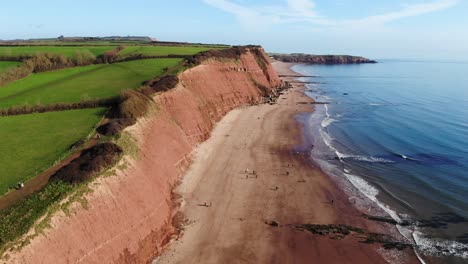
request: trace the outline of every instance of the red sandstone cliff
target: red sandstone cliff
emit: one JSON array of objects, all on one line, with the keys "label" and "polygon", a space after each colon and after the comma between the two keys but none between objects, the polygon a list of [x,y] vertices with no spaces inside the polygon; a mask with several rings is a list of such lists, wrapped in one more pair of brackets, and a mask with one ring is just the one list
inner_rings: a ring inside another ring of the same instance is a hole
[{"label": "red sandstone cliff", "polygon": [[158,108],[150,116],[127,130],[137,141],[140,148],[139,158],[130,161],[128,168],[117,172],[115,176],[100,178],[90,185],[93,191],[86,196],[88,203],[87,210],[76,204],[73,215],[67,216],[62,212],[57,213],[52,219],[50,228],[35,238],[18,252],[10,253],[9,263],[141,263],[150,262],[160,251],[174,233],[173,220],[174,205],[171,195],[171,190],[190,163],[191,152],[199,144],[208,138],[213,127],[226,113],[234,108],[260,100],[262,93],[258,87],[272,89],[282,84],[277,74],[269,64],[262,64],[267,58],[263,52],[250,51],[240,56],[241,60],[225,60],[207,59],[200,65],[186,71],[179,76],[181,82],[175,89],[159,94],[153,98]]}]

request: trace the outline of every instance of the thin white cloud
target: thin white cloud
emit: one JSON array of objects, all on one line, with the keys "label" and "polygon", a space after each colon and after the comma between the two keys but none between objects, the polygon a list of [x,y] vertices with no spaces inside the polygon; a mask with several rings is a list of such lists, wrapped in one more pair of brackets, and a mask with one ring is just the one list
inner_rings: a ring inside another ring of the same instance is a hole
[{"label": "thin white cloud", "polygon": [[226,12],[234,14],[243,25],[250,28],[258,28],[273,24],[299,22],[307,22],[313,24],[325,26],[336,26],[336,27],[353,25],[368,26],[373,26],[380,25],[408,17],[412,17],[434,12],[449,8],[455,6],[459,0],[439,0],[426,3],[409,5],[397,11],[355,19],[340,19],[340,20],[328,18],[319,14],[315,2],[308,0],[286,0],[284,5],[268,6],[244,6],[233,2],[229,0],[202,0],[207,4]]},{"label": "thin white cloud", "polygon": [[398,20],[404,18],[417,16],[442,10],[455,6],[458,2],[458,0],[441,0],[429,3],[410,5],[398,11],[379,15],[370,16],[362,19],[352,20],[352,22],[369,23],[376,23],[381,24],[390,22]]},{"label": "thin white cloud", "polygon": [[265,13],[261,12],[254,8],[248,8],[232,2],[225,0],[203,0],[205,3],[210,5],[225,12],[230,13],[235,15],[239,21],[241,23],[245,26],[251,28],[260,26],[260,24],[272,23],[277,19],[271,16],[267,16]]},{"label": "thin white cloud", "polygon": [[318,16],[315,10],[316,6],[314,2],[307,0],[289,0],[287,1],[288,11],[299,14],[300,15],[311,18],[312,17],[316,17]]}]

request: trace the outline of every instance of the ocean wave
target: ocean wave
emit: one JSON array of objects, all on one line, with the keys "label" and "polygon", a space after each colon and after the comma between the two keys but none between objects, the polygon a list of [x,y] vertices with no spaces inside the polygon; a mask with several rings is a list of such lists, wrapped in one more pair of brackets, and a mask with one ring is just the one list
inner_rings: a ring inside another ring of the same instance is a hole
[{"label": "ocean wave", "polygon": [[324,142],[328,147],[334,151],[339,160],[344,161],[342,160],[351,159],[357,161],[373,163],[394,163],[394,161],[387,159],[378,157],[359,155],[350,154],[346,154],[341,152],[333,146],[334,137],[333,139],[327,132],[322,129],[319,130],[319,131],[322,138]]},{"label": "ocean wave", "polygon": [[352,174],[346,173],[344,173],[344,174],[350,183],[360,192],[365,196],[376,204],[391,217],[396,221],[401,223],[402,221],[401,217],[399,216],[397,212],[393,210],[389,207],[381,202],[376,198],[379,193],[378,189],[369,184],[367,181],[360,177]]},{"label": "ocean wave", "polygon": [[[328,127],[331,124],[338,121],[338,120],[332,117],[329,113],[329,108],[326,104],[325,107],[326,110],[325,112],[326,114],[326,118],[321,122],[321,126],[324,128]],[[330,97],[324,96],[327,100],[331,99]]]},{"label": "ocean wave", "polygon": [[418,159],[413,158],[403,154],[398,153],[394,153],[394,155],[405,160],[414,161],[418,161]]},{"label": "ocean wave", "polygon": [[369,156],[357,155],[345,154],[341,153],[338,151],[335,152],[340,160],[351,159],[357,161],[367,162],[372,163],[394,163],[394,161],[388,159],[377,157]]},{"label": "ocean wave", "polygon": [[[413,229],[413,226],[404,226],[398,225],[397,228],[400,234],[414,245],[415,249],[419,252],[425,255],[442,256],[454,256],[468,259],[468,245],[455,241],[444,240],[444,241],[427,238],[421,231]],[[348,173],[344,173],[349,182],[360,192],[366,197],[373,202],[393,219],[399,223],[404,223],[405,216],[399,214],[388,206],[377,199],[379,193],[378,189],[371,185],[361,177]],[[417,255],[421,263],[425,263],[418,253]]]},{"label": "ocean wave", "polygon": [[[344,173],[349,182],[360,192],[371,201],[373,202],[386,213],[394,220],[399,223],[403,223],[404,221],[403,217],[407,217],[404,215],[400,215],[394,210],[393,210],[388,206],[377,199],[377,196],[379,193],[378,189],[374,187],[362,178],[358,176],[348,173]],[[414,243],[413,234],[413,230],[408,227],[397,225],[396,227],[398,231],[402,236],[404,238],[408,241],[413,244]],[[418,258],[422,264],[426,264],[419,255],[415,252]]]}]

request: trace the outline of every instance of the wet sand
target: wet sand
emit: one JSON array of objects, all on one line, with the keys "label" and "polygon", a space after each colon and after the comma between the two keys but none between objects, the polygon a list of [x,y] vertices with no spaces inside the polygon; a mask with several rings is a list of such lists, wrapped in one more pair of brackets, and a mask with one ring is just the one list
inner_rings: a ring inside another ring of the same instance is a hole
[{"label": "wet sand", "polygon": [[[156,259],[154,263],[388,263],[377,250],[379,246],[360,243],[354,238],[336,240],[313,235],[308,232],[295,229],[290,225],[305,224],[347,224],[375,231],[382,231],[378,225],[363,219],[351,205],[347,198],[329,179],[325,174],[311,163],[308,156],[309,148],[302,135],[302,128],[297,119],[313,111],[313,106],[303,102],[312,102],[310,98],[304,95],[304,85],[295,82],[294,88],[281,95],[277,104],[271,105],[265,104],[233,110],[217,124],[209,140],[199,146],[194,155],[194,162],[190,167],[176,191],[182,198],[181,211],[184,216],[182,231],[178,239],[172,242],[162,256]],[[289,70],[290,64],[276,62],[274,66],[279,75],[298,75]],[[416,263],[413,254],[406,252],[408,263]],[[270,221],[278,222],[281,227],[274,227],[264,223]]]}]

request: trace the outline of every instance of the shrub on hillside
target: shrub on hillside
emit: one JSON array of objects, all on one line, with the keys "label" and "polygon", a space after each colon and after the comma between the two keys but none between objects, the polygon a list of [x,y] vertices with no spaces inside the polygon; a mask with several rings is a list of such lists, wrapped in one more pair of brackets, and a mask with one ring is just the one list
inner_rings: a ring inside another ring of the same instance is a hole
[{"label": "shrub on hillside", "polygon": [[83,182],[89,179],[104,169],[114,165],[118,160],[123,151],[119,146],[113,143],[108,142],[106,143],[99,144],[83,151],[80,156],[58,171],[49,179],[52,181],[61,181],[75,184]]},{"label": "shrub on hillside", "polygon": [[145,85],[145,87],[141,90],[145,95],[149,96],[157,92],[161,92],[171,90],[169,89],[175,88],[179,81],[178,77],[174,75],[168,75],[156,80],[148,81]]},{"label": "shrub on hillside", "polygon": [[117,135],[126,128],[125,127],[133,125],[137,122],[135,118],[118,118],[120,119],[115,119],[97,128],[97,132],[103,135],[108,136],[112,136]]},{"label": "shrub on hillside", "polygon": [[122,92],[120,98],[120,102],[118,106],[118,116],[121,118],[135,118],[141,117],[145,115],[151,103],[150,98],[146,96],[146,95],[134,90],[127,90]]}]

